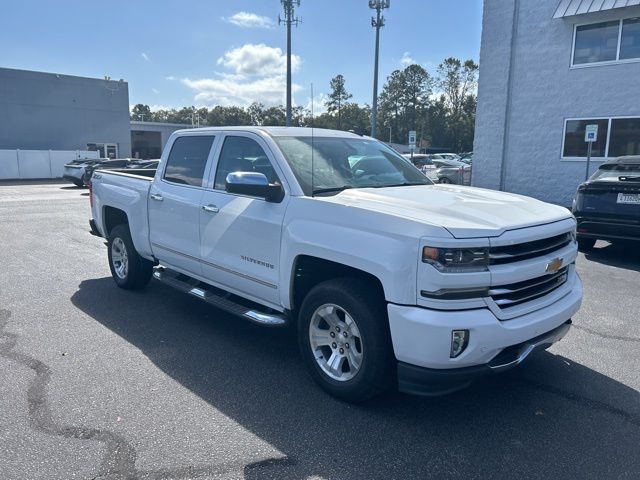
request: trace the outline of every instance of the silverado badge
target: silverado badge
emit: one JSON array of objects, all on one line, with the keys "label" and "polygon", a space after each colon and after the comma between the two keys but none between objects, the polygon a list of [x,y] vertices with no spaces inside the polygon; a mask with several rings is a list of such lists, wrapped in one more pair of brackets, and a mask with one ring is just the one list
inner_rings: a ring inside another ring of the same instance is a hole
[{"label": "silverado badge", "polygon": [[548,273],[555,273],[561,268],[563,263],[563,259],[558,257],[546,265],[546,270],[544,270]]}]

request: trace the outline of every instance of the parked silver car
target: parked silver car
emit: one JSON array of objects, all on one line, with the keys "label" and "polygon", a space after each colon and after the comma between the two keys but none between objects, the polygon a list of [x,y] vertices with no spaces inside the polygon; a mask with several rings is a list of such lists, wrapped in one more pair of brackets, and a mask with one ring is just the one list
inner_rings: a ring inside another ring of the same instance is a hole
[{"label": "parked silver car", "polygon": [[85,159],[80,159],[74,160],[64,165],[63,178],[73,183],[79,187],[83,187],[86,176],[86,167],[100,163],[110,159],[103,158]]},{"label": "parked silver car", "polygon": [[444,183],[466,185],[470,185],[471,177],[471,166],[463,162],[457,160],[439,159],[432,159],[434,165],[435,165],[437,174],[439,179],[439,183]]},{"label": "parked silver car", "polygon": [[403,157],[414,164],[417,167],[429,178],[436,183],[453,184],[470,185],[471,175],[471,166],[457,160],[443,158],[442,154],[414,154],[412,159],[411,154],[404,154]]}]

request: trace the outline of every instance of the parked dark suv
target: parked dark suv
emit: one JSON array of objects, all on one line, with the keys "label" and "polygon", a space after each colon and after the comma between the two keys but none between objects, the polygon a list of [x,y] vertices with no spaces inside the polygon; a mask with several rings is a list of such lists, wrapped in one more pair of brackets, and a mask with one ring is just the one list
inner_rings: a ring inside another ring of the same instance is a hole
[{"label": "parked dark suv", "polygon": [[592,249],[597,239],[613,241],[620,240],[640,240],[640,156],[626,156],[611,160],[601,165],[588,181],[579,186],[573,204],[573,212],[577,220],[577,231],[579,248],[584,251]]}]

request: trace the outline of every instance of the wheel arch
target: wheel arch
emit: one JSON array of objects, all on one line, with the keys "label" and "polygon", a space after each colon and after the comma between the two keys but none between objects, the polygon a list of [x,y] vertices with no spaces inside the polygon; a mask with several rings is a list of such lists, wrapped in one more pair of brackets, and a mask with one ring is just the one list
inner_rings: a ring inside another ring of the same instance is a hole
[{"label": "wheel arch", "polygon": [[103,206],[103,215],[104,235],[108,238],[113,228],[120,224],[124,224],[129,225],[129,220],[127,214],[124,210],[117,208],[109,206]]},{"label": "wheel arch", "polygon": [[377,276],[364,270],[342,263],[311,255],[303,254],[299,254],[294,260],[292,265],[289,298],[292,311],[298,311],[305,297],[313,287],[325,281],[333,279],[349,277],[355,278],[359,278],[368,282],[377,290],[384,300],[386,297],[383,284]]}]

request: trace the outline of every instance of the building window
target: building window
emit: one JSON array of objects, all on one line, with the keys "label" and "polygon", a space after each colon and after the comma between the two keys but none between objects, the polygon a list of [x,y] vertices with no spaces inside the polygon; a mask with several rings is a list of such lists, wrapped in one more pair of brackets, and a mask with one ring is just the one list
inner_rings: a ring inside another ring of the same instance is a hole
[{"label": "building window", "polygon": [[640,18],[630,19],[624,20],[622,29],[620,47],[620,52],[619,59],[635,59],[640,58]]},{"label": "building window", "polygon": [[633,118],[609,118],[587,119],[570,119],[565,121],[563,152],[562,158],[586,158],[588,146],[585,140],[586,125],[598,124],[598,140],[592,144],[592,157],[599,158],[614,158],[629,155],[640,155],[640,117]]},{"label": "building window", "polygon": [[572,62],[573,66],[587,65],[608,62],[635,60],[640,59],[640,17],[586,25],[575,26],[573,58]]},{"label": "building window", "polygon": [[586,125],[598,124],[598,138],[592,147],[592,157],[606,157],[606,147],[608,132],[609,119],[593,119],[591,120],[566,120],[564,143],[563,157],[587,157],[587,152],[588,146],[585,140]]},{"label": "building window", "polygon": [[616,157],[628,155],[640,155],[640,118],[628,118],[624,119],[612,119],[611,126],[611,134],[609,143],[609,151],[608,155],[611,157]]}]

